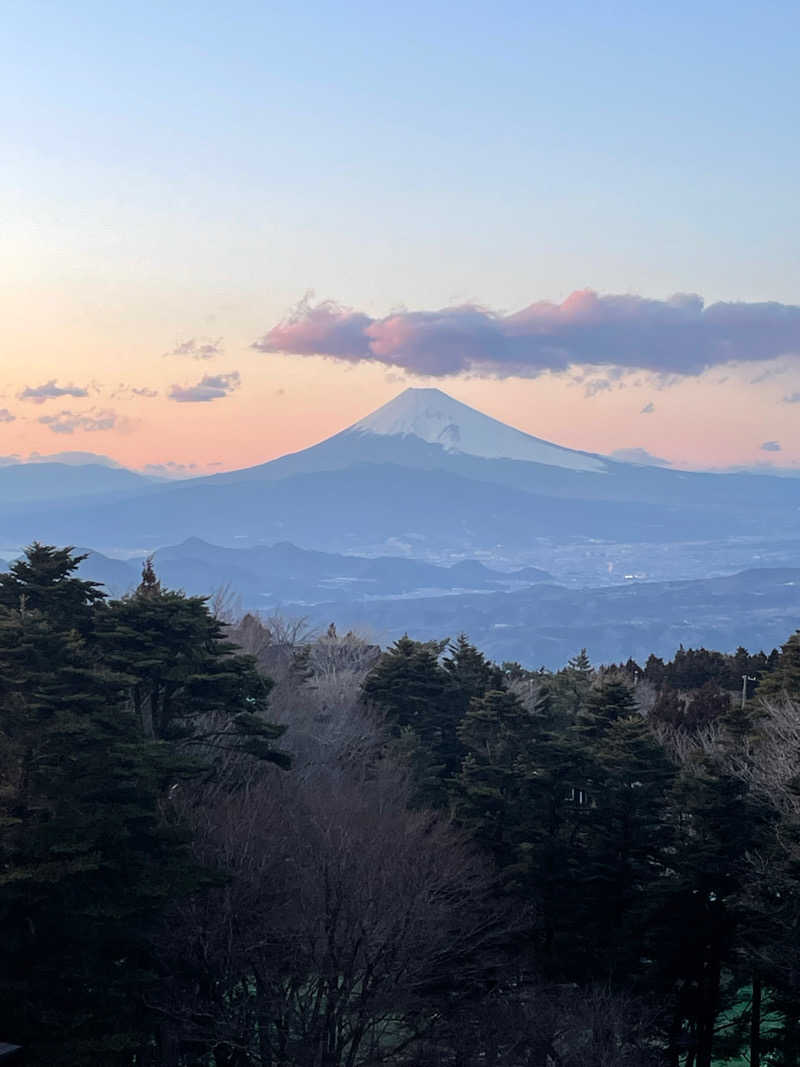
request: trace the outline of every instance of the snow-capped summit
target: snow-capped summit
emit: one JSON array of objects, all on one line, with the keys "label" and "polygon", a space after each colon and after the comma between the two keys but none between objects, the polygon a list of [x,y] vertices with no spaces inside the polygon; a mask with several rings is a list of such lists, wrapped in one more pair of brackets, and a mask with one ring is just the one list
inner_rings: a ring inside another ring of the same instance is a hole
[{"label": "snow-capped summit", "polygon": [[507,459],[531,462],[581,471],[606,472],[606,464],[598,457],[557,446],[509,426],[466,405],[435,388],[410,388],[350,427],[349,432],[385,436],[416,437],[430,444],[438,444],[449,452],[466,454],[488,459]]}]

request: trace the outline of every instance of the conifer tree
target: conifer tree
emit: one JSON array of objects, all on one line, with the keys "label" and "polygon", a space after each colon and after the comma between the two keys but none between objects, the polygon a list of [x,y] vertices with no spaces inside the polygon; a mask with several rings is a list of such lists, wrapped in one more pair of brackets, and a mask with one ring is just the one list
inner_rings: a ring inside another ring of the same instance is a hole
[{"label": "conifer tree", "polygon": [[442,666],[450,675],[460,692],[465,712],[471,700],[481,698],[490,690],[498,691],[505,688],[504,674],[500,667],[492,663],[467,639],[466,635],[462,633],[448,648],[448,655],[443,658]]},{"label": "conifer tree", "polygon": [[447,781],[458,770],[463,752],[458,730],[463,710],[458,688],[452,676],[437,661],[442,646],[412,641],[406,634],[382,655],[365,680],[363,690],[365,700],[383,714],[392,733],[399,741],[414,770],[418,801],[436,807],[445,806],[448,798]]},{"label": "conifer tree", "polygon": [[483,847],[490,851],[501,870],[512,868],[519,860],[521,805],[524,801],[525,783],[518,764],[530,746],[532,735],[530,717],[516,695],[502,691],[490,691],[480,698],[474,698],[458,732],[467,752],[456,785],[456,811],[462,824]]},{"label": "conifer tree", "polygon": [[782,646],[776,660],[764,674],[760,680],[758,691],[759,697],[786,700],[800,701],[800,631],[796,631]]},{"label": "conifer tree", "polygon": [[[122,703],[123,681],[97,660],[96,651],[71,625],[76,616],[86,622],[98,600],[95,588],[69,579],[74,559],[33,546],[28,569],[17,568],[13,582],[38,584],[35,609],[25,606],[0,610],[0,1032],[27,1047],[30,1065],[128,1063],[152,1025],[143,1009],[144,993],[154,978],[148,940],[165,900],[191,886],[195,877],[182,840],[161,819],[162,781],[173,775],[169,751],[142,740],[136,721]],[[51,566],[62,578],[54,580],[49,588],[38,577]]]},{"label": "conifer tree", "polygon": [[0,605],[8,609],[22,611],[46,611],[49,621],[54,625],[67,628],[75,628],[84,633],[88,630],[92,616],[92,609],[105,598],[98,583],[80,579],[74,574],[87,555],[76,555],[71,547],[61,548],[33,542],[21,558],[11,564],[7,573],[0,574]]},{"label": "conifer tree", "polygon": [[189,597],[180,592],[162,590],[149,559],[144,564],[141,583],[132,595],[111,603],[99,617],[98,636],[106,662],[125,679],[127,701],[146,739],[178,743],[185,756],[191,756],[197,772],[205,772],[213,762],[213,753],[223,751],[249,755],[288,767],[288,758],[274,746],[286,728],[271,724],[265,716],[271,683],[257,671],[254,657],[242,654],[226,638],[224,625],[208,611],[207,598]]}]

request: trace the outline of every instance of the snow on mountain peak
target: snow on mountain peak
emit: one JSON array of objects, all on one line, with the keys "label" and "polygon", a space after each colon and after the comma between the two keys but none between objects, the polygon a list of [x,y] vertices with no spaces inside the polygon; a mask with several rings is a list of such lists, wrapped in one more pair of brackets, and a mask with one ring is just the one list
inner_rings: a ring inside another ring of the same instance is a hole
[{"label": "snow on mountain peak", "polygon": [[520,460],[581,471],[604,473],[607,468],[600,458],[560,447],[513,428],[464,404],[436,388],[409,388],[351,427],[352,432],[385,436],[414,436],[432,444],[438,444],[448,451],[465,453],[483,458]]}]

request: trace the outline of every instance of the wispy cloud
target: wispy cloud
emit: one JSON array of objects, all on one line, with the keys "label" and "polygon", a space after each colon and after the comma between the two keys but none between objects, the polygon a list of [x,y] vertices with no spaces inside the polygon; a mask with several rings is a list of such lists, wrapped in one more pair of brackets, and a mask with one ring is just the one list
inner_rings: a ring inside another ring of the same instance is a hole
[{"label": "wispy cloud", "polygon": [[768,452],[779,452],[783,450],[780,442],[773,440],[763,442],[760,446],[760,450]]},{"label": "wispy cloud", "polygon": [[72,434],[77,430],[89,432],[96,432],[114,429],[118,422],[118,417],[116,413],[110,410],[103,410],[87,413],[75,413],[69,410],[63,410],[56,414],[41,416],[38,421],[56,434]]},{"label": "wispy cloud", "polygon": [[0,423],[8,423],[12,422],[16,420],[16,416],[11,413],[7,408],[0,408]]},{"label": "wispy cloud", "polygon": [[173,385],[170,390],[169,397],[176,402],[187,403],[207,402],[226,397],[240,386],[241,380],[238,371],[233,371],[227,374],[205,375],[196,385],[186,386]]},{"label": "wispy cloud", "polygon": [[196,475],[200,469],[196,463],[183,464],[172,461],[167,461],[163,463],[151,463],[142,468],[142,472],[146,474],[158,477],[174,479],[188,478]]},{"label": "wispy cloud", "polygon": [[111,400],[128,397],[140,399],[150,399],[157,398],[159,394],[158,390],[145,386],[133,386],[123,382],[118,384],[108,395]]},{"label": "wispy cloud", "polygon": [[537,302],[509,315],[471,304],[431,311],[397,311],[380,320],[330,301],[313,304],[306,297],[286,320],[274,326],[251,346],[258,351],[306,356],[320,355],[352,363],[373,362],[428,376],[467,374],[496,377],[538,375],[546,371],[561,372],[574,365],[614,366],[649,371],[663,376],[696,375],[713,366],[744,361],[767,361],[785,354],[800,353],[800,307],[775,303],[716,303],[706,307],[700,295],[682,293],[661,301],[634,295],[601,295],[591,290],[576,291],[560,304]]},{"label": "wispy cloud", "polygon": [[165,353],[166,356],[183,356],[198,360],[207,360],[215,358],[223,354],[224,350],[222,337],[214,338],[193,337],[177,343],[169,352]]},{"label": "wispy cloud", "polygon": [[584,395],[588,398],[593,397],[612,388],[612,382],[606,378],[591,378],[584,383]]},{"label": "wispy cloud", "polygon": [[653,454],[641,447],[630,447],[617,449],[609,453],[609,458],[620,461],[643,465],[665,467],[672,465],[671,461]]},{"label": "wispy cloud", "polygon": [[51,380],[39,386],[33,387],[29,386],[24,388],[18,395],[19,399],[39,404],[51,399],[62,398],[66,396],[77,398],[86,398],[89,394],[87,388],[73,385],[59,386],[55,379]]},{"label": "wispy cloud", "polygon": [[655,406],[654,402],[650,401],[643,406],[640,411],[640,414],[652,414],[655,410]]},{"label": "wispy cloud", "polygon": [[783,397],[783,402],[787,404],[796,404],[800,403],[800,392],[794,392]]}]

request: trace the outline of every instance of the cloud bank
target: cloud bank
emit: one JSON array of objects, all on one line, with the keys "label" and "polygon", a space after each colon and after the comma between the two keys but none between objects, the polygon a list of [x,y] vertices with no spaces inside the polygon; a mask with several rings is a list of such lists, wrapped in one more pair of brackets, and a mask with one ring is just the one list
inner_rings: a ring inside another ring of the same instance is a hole
[{"label": "cloud bank", "polygon": [[0,423],[9,423],[15,421],[16,416],[11,413],[7,408],[0,408]]},{"label": "cloud bank", "polygon": [[75,398],[85,398],[89,396],[87,388],[73,385],[58,386],[54,378],[42,385],[35,387],[28,386],[17,395],[20,400],[28,400],[38,404],[43,403],[47,400],[69,396]]},{"label": "cloud bank", "polygon": [[191,403],[208,402],[225,397],[239,387],[241,380],[238,371],[233,371],[227,374],[205,375],[197,384],[190,386],[172,385],[169,394],[170,399],[182,403]]},{"label": "cloud bank", "polygon": [[718,302],[707,307],[697,294],[677,294],[664,301],[633,295],[601,295],[589,289],[574,292],[560,304],[537,302],[513,314],[504,314],[474,304],[431,311],[398,311],[380,320],[327,300],[313,305],[306,298],[292,313],[251,345],[259,352],[328,357],[352,363],[369,362],[402,368],[409,373],[430,376],[469,374],[494,377],[535,376],[547,371],[560,372],[573,365],[609,366],[678,375],[697,375],[713,366],[742,361],[764,361],[800,352],[800,307],[775,303]]}]

